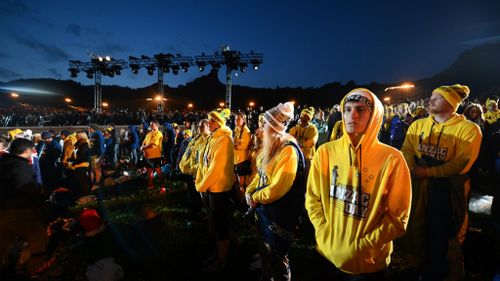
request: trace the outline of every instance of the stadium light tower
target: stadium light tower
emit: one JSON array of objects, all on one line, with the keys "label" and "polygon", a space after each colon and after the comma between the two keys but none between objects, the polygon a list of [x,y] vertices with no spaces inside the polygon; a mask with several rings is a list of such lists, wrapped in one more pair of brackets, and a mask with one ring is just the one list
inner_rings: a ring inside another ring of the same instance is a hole
[{"label": "stadium light tower", "polygon": [[102,90],[101,81],[102,75],[113,77],[116,75],[120,75],[122,70],[127,67],[127,63],[124,60],[111,58],[110,56],[101,57],[91,53],[90,55],[91,59],[89,62],[82,62],[78,60],[69,60],[69,70],[71,78],[76,78],[81,70],[87,73],[86,77],[90,79],[94,79],[94,110],[98,113],[102,113]]},{"label": "stadium light tower", "polygon": [[176,76],[180,71],[187,72],[190,66],[194,65],[192,57],[178,55],[160,53],[153,56],[153,58],[143,55],[139,58],[133,56],[129,56],[129,66],[131,69],[133,74],[138,74],[140,68],[146,68],[148,75],[153,75],[155,70],[157,70],[158,78],[158,90],[159,94],[157,110],[158,113],[163,112],[165,99],[164,94],[164,74],[171,71]]},{"label": "stadium light tower", "polygon": [[225,105],[231,110],[232,90],[232,72],[239,69],[242,73],[246,72],[249,64],[253,66],[254,70],[258,70],[259,66],[263,63],[263,54],[251,52],[247,54],[243,54],[238,51],[230,50],[230,46],[224,45],[221,48],[221,55],[217,52],[213,55],[206,55],[203,53],[199,56],[195,56],[195,60],[199,70],[202,71],[210,64],[213,69],[218,70],[222,65],[226,65],[226,100]]}]

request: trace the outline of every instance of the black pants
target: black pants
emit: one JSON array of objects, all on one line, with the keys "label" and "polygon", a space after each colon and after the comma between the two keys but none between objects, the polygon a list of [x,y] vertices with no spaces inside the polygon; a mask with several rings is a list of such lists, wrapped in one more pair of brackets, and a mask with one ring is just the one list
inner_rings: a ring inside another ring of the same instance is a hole
[{"label": "black pants", "polygon": [[449,274],[449,263],[447,259],[449,239],[456,235],[453,230],[452,216],[453,216],[450,196],[451,188],[450,182],[445,179],[433,179],[433,184],[428,186],[428,200],[425,221],[425,257],[422,270],[424,280],[443,280]]},{"label": "black pants", "polygon": [[188,219],[191,220],[195,220],[197,215],[201,212],[202,202],[200,194],[196,189],[193,177],[189,175],[184,175],[183,173],[182,178],[182,180],[186,182],[187,186],[188,196]]},{"label": "black pants", "polygon": [[385,270],[372,273],[360,274],[352,275],[354,274],[349,274],[345,273],[338,269],[335,265],[325,258],[318,253],[316,253],[317,266],[319,267],[317,279],[315,280],[324,280],[347,281],[376,281],[383,280],[386,274]]},{"label": "black pants", "polygon": [[203,194],[203,202],[208,211],[209,217],[209,225],[213,225],[213,229],[217,241],[223,241],[229,239],[229,218],[230,214],[229,205],[230,192],[226,192],[216,193],[207,192]]},{"label": "black pants", "polygon": [[90,179],[88,169],[83,167],[81,168],[76,168],[74,171],[74,175],[78,186],[75,192],[79,197],[87,195],[91,194],[90,193]]}]

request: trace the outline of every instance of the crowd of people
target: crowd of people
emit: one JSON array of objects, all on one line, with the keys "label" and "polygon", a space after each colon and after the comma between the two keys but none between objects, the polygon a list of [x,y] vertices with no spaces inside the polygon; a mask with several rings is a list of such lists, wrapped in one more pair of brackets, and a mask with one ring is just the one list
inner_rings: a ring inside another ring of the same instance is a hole
[{"label": "crowd of people", "polygon": [[[1,209],[40,208],[42,194],[48,194],[60,186],[66,186],[79,198],[87,196],[103,186],[102,167],[118,167],[123,160],[137,166],[141,163],[147,168],[147,189],[155,189],[155,180],[163,189],[165,165],[178,173],[187,186],[189,214],[186,227],[191,228],[203,206],[208,216],[209,232],[214,240],[215,250],[203,263],[203,271],[210,272],[222,271],[228,262],[230,214],[234,209],[244,210],[246,217],[255,218],[260,248],[260,256],[256,263],[261,268],[262,280],[291,280],[288,252],[299,222],[310,221],[314,230],[318,252],[324,259],[320,266],[326,278],[342,280],[382,280],[390,263],[393,241],[397,239],[421,280],[460,280],[463,276],[463,257],[460,250],[468,226],[467,207],[470,191],[478,185],[478,177],[486,175],[494,188],[500,169],[498,97],[489,97],[484,104],[469,101],[469,87],[458,85],[436,87],[429,99],[391,105],[382,103],[370,90],[360,88],[352,90],[328,112],[312,107],[297,108],[292,102],[281,103],[271,109],[232,112],[227,108],[204,112],[172,112],[157,117],[140,110],[136,113],[125,111],[111,114],[98,121],[88,112],[58,112],[53,115],[28,116],[17,112],[10,122],[16,126],[40,126],[40,117],[55,121],[54,115],[64,116],[57,125],[86,125],[88,129],[79,131],[48,131],[35,135],[29,131],[13,130],[1,141],[0,182],[8,183],[1,188]],[[491,190],[497,200],[499,190]],[[125,121],[129,128],[118,128]]]}]

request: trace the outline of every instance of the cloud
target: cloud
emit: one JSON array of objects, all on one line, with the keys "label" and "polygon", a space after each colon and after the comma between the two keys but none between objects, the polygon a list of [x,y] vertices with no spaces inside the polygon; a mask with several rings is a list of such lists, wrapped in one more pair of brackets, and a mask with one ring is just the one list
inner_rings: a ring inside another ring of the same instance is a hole
[{"label": "cloud", "polygon": [[34,38],[30,36],[22,37],[16,34],[12,34],[16,42],[28,48],[38,51],[43,54],[48,61],[60,61],[69,59],[69,55],[63,50],[57,46],[43,43]]},{"label": "cloud", "polygon": [[481,45],[487,43],[493,43],[500,42],[500,35],[496,35],[492,36],[489,36],[477,38],[465,41],[463,41],[459,44],[466,45]]},{"label": "cloud", "polygon": [[57,71],[58,70],[54,68],[50,68],[48,69],[49,73],[58,78],[62,78],[62,75]]},{"label": "cloud", "polygon": [[31,13],[32,11],[30,8],[20,1],[11,1],[8,0],[4,1],[0,1],[0,13],[2,13],[8,15],[20,16],[24,14]]},{"label": "cloud", "polygon": [[119,44],[115,43],[108,43],[103,45],[102,45],[97,48],[97,52],[98,52],[102,55],[112,55],[115,53],[127,52],[130,50],[129,48]]},{"label": "cloud", "polygon": [[81,36],[81,26],[80,26],[76,24],[68,24],[66,28],[66,32],[67,32],[76,36],[79,37]]},{"label": "cloud", "polygon": [[21,78],[22,76],[22,75],[16,72],[6,69],[2,67],[0,67],[0,77],[2,77],[6,79],[14,79]]}]

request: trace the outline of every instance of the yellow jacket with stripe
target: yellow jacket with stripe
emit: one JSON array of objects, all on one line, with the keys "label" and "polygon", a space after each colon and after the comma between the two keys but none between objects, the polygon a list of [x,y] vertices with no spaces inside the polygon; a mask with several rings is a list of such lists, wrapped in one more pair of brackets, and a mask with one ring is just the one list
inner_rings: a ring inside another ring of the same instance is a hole
[{"label": "yellow jacket with stripe", "polygon": [[227,126],[222,126],[209,137],[208,141],[203,149],[203,153],[200,154],[199,164],[196,176],[195,185],[198,192],[207,192],[218,193],[228,191],[230,191],[234,182],[234,162],[232,132]]},{"label": "yellow jacket with stripe", "polygon": [[[318,252],[344,272],[354,274],[377,272],[387,267],[390,262],[390,256],[393,249],[392,241],[405,233],[409,215],[411,200],[411,186],[409,170],[401,152],[378,141],[377,136],[382,124],[383,107],[380,101],[373,96],[374,109],[366,130],[357,146],[353,145],[348,134],[344,134],[341,138],[321,145],[313,158],[307,184],[306,207],[310,219],[314,227]],[[340,108],[344,108],[344,99]],[[344,132],[346,127],[343,121]]]},{"label": "yellow jacket with stripe", "polygon": [[[298,163],[298,157],[294,147],[291,145],[286,145],[278,151],[266,166],[263,166],[260,158],[257,160],[258,164],[258,172],[246,190],[246,193],[251,194],[254,202],[265,204],[271,203],[283,197],[290,189],[295,179]],[[255,191],[258,186],[267,186],[259,191]]]},{"label": "yellow jacket with stripe", "polygon": [[204,137],[200,135],[195,138],[191,140],[180,162],[179,163],[179,167],[180,171],[184,174],[190,175],[194,177],[196,176],[200,155],[206,144],[208,137]]},{"label": "yellow jacket with stripe", "polygon": [[249,146],[251,139],[251,134],[249,128],[245,125],[242,129],[238,127],[235,128],[234,133],[234,163],[235,165],[245,161],[249,159],[250,154],[249,150]]},{"label": "yellow jacket with stripe", "polygon": [[307,127],[303,127],[299,124],[292,128],[289,133],[296,139],[304,155],[305,159],[312,159],[314,155],[316,148],[316,144],[318,140],[318,130],[314,124],[310,123]]}]

